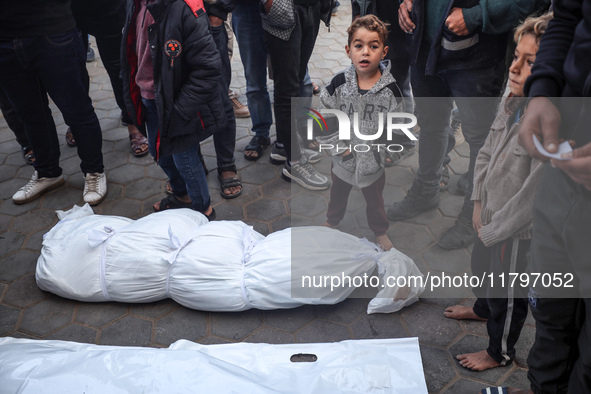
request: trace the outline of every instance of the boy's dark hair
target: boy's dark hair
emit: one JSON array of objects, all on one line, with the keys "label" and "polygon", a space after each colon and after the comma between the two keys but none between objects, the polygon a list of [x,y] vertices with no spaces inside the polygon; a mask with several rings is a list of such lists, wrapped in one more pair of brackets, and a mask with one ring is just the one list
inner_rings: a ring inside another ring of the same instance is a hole
[{"label": "boy's dark hair", "polygon": [[377,32],[382,45],[386,46],[387,39],[388,35],[387,24],[383,22],[377,17],[371,14],[355,19],[347,30],[348,36],[348,44],[350,47],[353,37],[354,33],[361,28],[364,28],[370,31]]}]

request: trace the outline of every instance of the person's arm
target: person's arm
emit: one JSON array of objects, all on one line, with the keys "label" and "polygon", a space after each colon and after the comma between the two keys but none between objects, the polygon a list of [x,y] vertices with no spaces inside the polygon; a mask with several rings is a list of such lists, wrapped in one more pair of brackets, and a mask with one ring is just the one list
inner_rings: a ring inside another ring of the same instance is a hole
[{"label": "person's arm", "polygon": [[470,33],[475,31],[482,26],[482,32],[488,34],[500,34],[510,31],[528,16],[537,11],[546,8],[550,5],[550,0],[482,0],[474,7],[461,9],[464,22],[467,29]]},{"label": "person's arm", "polygon": [[[183,14],[184,21],[178,23],[184,27],[182,33],[183,43],[182,53],[185,57],[184,61],[190,70],[187,78],[174,100],[174,112],[186,119],[190,119],[202,111],[206,111],[211,103],[219,100],[221,79],[221,58],[210,32],[208,20],[205,15],[196,17],[190,12]],[[217,123],[223,119],[215,119]]]},{"label": "person's arm", "polygon": [[489,224],[482,226],[479,232],[479,236],[485,246],[489,246],[508,238],[520,230],[531,224],[533,213],[532,208],[538,181],[541,175],[542,167],[541,162],[532,159],[530,173],[524,182],[522,188],[498,211],[494,213]]},{"label": "person's arm", "polygon": [[[317,134],[315,138],[320,144],[332,145],[332,149],[322,149],[327,152],[332,156],[341,155],[346,154],[348,145],[343,141],[339,139],[338,121],[336,120],[336,116],[332,115],[323,115],[329,128],[329,134]],[[336,93],[331,95],[326,88],[322,88],[320,96],[320,103],[319,110],[324,109],[339,109],[338,98],[336,97]]]},{"label": "person's arm", "polygon": [[559,97],[565,85],[565,80],[563,72],[563,65],[574,39],[576,27],[582,18],[582,0],[556,0],[553,5],[554,17],[549,23],[547,30],[542,37],[531,76],[526,80],[524,91],[527,96],[532,97],[525,112],[519,136],[519,141],[532,157],[542,161],[550,160],[538,152],[533,142],[533,135],[537,135],[548,152],[556,152],[559,143],[558,130],[561,122],[560,113],[547,97]]}]

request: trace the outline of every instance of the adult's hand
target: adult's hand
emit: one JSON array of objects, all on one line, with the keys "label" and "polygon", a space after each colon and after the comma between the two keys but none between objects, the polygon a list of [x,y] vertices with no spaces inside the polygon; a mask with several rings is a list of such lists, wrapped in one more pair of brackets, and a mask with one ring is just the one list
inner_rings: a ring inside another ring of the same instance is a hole
[{"label": "adult's hand", "polygon": [[399,24],[401,28],[404,32],[409,34],[412,33],[416,26],[413,22],[410,17],[410,13],[412,10],[413,0],[404,0],[400,5],[398,12]]},{"label": "adult's hand", "polygon": [[529,152],[530,156],[541,161],[545,162],[549,161],[549,158],[541,154],[537,149],[534,144],[532,135],[536,135],[540,140],[547,151],[554,154],[557,151],[559,142],[558,132],[561,122],[561,114],[551,101],[545,97],[535,97],[529,103],[525,112],[520,129],[518,142]]},{"label": "adult's hand", "polygon": [[222,25],[224,21],[220,18],[216,16],[210,15],[209,18],[210,25],[213,27],[217,27]]},{"label": "adult's hand", "polygon": [[572,157],[572,160],[560,160],[552,159],[551,162],[553,166],[562,170],[575,181],[591,191],[591,142],[581,147],[575,149],[568,155]]},{"label": "adult's hand", "polygon": [[469,34],[463,15],[462,9],[454,6],[451,10],[445,22],[447,28],[455,34],[459,36],[463,36]]}]

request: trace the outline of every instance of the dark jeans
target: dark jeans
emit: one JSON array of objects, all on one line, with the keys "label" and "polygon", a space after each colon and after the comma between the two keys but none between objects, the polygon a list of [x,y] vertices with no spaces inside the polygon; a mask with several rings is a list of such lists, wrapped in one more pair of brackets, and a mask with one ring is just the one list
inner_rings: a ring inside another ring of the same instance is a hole
[{"label": "dark jeans", "polygon": [[470,158],[468,172],[469,183],[465,197],[465,203],[469,203],[472,193],[474,164],[479,151],[486,139],[496,113],[499,95],[502,83],[504,62],[486,69],[452,70],[441,72],[436,76],[425,75],[425,68],[418,63],[411,67],[411,79],[415,100],[416,114],[421,131],[419,137],[419,166],[416,179],[422,187],[423,194],[436,194],[440,186],[442,168],[446,163],[446,157],[456,144],[450,125],[450,117],[455,99],[462,121],[462,130],[470,148]]},{"label": "dark jeans", "polygon": [[222,80],[224,84],[221,96],[227,120],[227,126],[221,130],[217,130],[213,135],[214,145],[216,153],[218,172],[227,171],[236,171],[234,164],[234,155],[236,135],[236,122],[232,104],[228,95],[228,92],[231,79],[231,66],[227,47],[228,43],[228,36],[223,24],[217,27],[211,27],[212,32],[212,36],[220,53],[222,65]]},{"label": "dark jeans", "polygon": [[[502,365],[508,365],[515,358],[515,346],[527,316],[528,304],[526,296],[527,290],[517,286],[508,286],[511,277],[508,273],[524,273],[527,266],[527,254],[530,248],[530,240],[509,239],[488,247],[484,245],[480,239],[476,239],[471,256],[472,274],[479,277],[493,273],[495,279],[493,286],[487,285],[472,290],[478,298],[473,309],[476,315],[487,319],[487,330],[489,337],[489,345],[486,350],[493,359]],[[505,287],[501,287],[499,274],[505,273]],[[515,255],[512,254],[516,247]]]},{"label": "dark jeans", "polygon": [[27,135],[36,157],[34,166],[40,177],[56,177],[62,174],[62,170],[59,165],[60,149],[55,125],[48,103],[47,92],[63,114],[64,120],[71,128],[77,144],[78,154],[81,160],[81,170],[85,173],[103,173],[102,140],[100,125],[84,83],[86,54],[79,33],[75,30],[52,35],[0,41],[0,88],[4,90],[19,118],[24,122]]},{"label": "dark jeans", "polygon": [[[189,147],[188,146],[186,151],[176,154],[160,157],[158,163],[169,179],[174,196],[182,197],[188,195],[191,200],[193,209],[202,212],[206,211],[210,205],[210,199],[206,176],[200,157],[199,143]],[[150,151],[155,158],[155,147],[156,143],[158,131],[158,112],[156,106],[155,100],[151,100],[142,98],[142,102],[145,110],[145,117],[149,143]]]},{"label": "dark jeans", "polygon": [[529,377],[534,393],[574,393],[591,393],[591,297],[591,264],[589,264],[591,253],[591,244],[588,237],[591,232],[591,194],[561,171],[546,164],[539,185],[534,205],[531,272],[549,273],[553,275],[570,273],[574,275],[574,288],[568,289],[563,286],[553,287],[545,287],[539,283],[531,290],[530,301],[532,313],[536,321],[536,337],[528,359]]},{"label": "dark jeans", "polygon": [[276,129],[279,139],[285,144],[288,161],[298,161],[301,155],[297,138],[296,118],[291,116],[291,99],[298,96],[306,74],[307,65],[313,50],[319,28],[320,16],[319,4],[312,6],[295,5],[295,16],[296,24],[288,41],[281,40],[265,31],[265,41],[270,57],[273,70],[273,77],[275,89],[274,96],[274,108]]},{"label": "dark jeans", "polygon": [[[385,172],[374,183],[361,189],[366,203],[366,214],[368,225],[377,237],[385,234],[389,227],[389,222],[386,215],[383,197],[383,192],[385,185]],[[330,194],[330,199],[327,212],[327,223],[333,226],[337,226],[344,217],[346,210],[349,195],[352,189],[352,185],[340,179],[331,171],[332,183]]]},{"label": "dark jeans", "polygon": [[261,45],[264,39],[264,32],[262,25],[259,8],[257,2],[240,2],[235,2],[232,14],[232,25],[238,45],[246,79],[246,95],[252,122],[252,131],[258,136],[269,138],[269,130],[273,122],[270,99],[267,87],[267,51],[265,45]]},{"label": "dark jeans", "polygon": [[8,98],[0,88],[0,109],[9,127],[13,132],[15,136],[17,141],[21,147],[29,147],[29,141],[26,135],[26,132],[24,124],[19,118],[13,108]]}]

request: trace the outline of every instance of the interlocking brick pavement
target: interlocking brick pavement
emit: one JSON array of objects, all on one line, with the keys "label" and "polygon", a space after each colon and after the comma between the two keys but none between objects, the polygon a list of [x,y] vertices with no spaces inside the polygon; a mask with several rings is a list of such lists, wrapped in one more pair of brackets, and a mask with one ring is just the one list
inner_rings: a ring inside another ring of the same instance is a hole
[{"label": "interlocking brick pavement", "polygon": [[[419,337],[428,389],[434,393],[469,393],[489,385],[507,384],[524,388],[528,386],[525,367],[527,352],[532,343],[535,330],[530,315],[517,346],[517,361],[514,365],[480,373],[464,370],[453,358],[460,352],[482,350],[487,344],[485,323],[449,320],[443,317],[444,307],[459,301],[469,306],[472,301],[468,292],[457,299],[427,298],[397,313],[382,315],[366,315],[367,299],[350,299],[333,306],[305,306],[291,310],[265,311],[252,310],[238,313],[208,313],[187,309],[170,300],[146,304],[103,303],[91,304],[63,299],[37,289],[34,278],[36,260],[40,252],[42,236],[58,221],[54,211],[82,203],[83,180],[76,151],[65,144],[64,136],[67,127],[56,107],[52,105],[61,145],[61,161],[67,185],[19,207],[11,201],[12,194],[30,179],[34,168],[24,165],[19,146],[4,121],[0,117],[0,335],[36,339],[56,339],[110,345],[126,345],[164,347],[181,338],[207,344],[245,341],[279,343],[340,341],[345,339]],[[269,148],[258,162],[243,159],[242,151],[252,136],[250,119],[237,119],[236,164],[245,187],[243,195],[235,200],[222,200],[214,171],[208,179],[212,201],[221,220],[244,220],[264,235],[294,225],[322,224],[328,200],[328,192],[307,192],[280,179],[280,168],[269,163]],[[130,152],[127,131],[119,122],[120,112],[115,102],[109,80],[97,55],[97,61],[88,64],[91,81],[90,90],[103,131],[103,147],[109,190],[107,199],[94,209],[95,213],[139,218],[152,213],[152,204],[164,196],[165,176],[150,157],[136,158]],[[468,147],[465,143],[455,148],[451,165],[452,173],[449,191],[443,192],[440,209],[424,213],[406,222],[392,223],[388,233],[395,246],[413,258],[421,270],[445,271],[462,273],[469,270],[470,250],[444,251],[435,242],[460,211],[463,197],[456,193],[455,182],[467,167]],[[347,28],[350,22],[350,5],[343,0],[338,16],[333,18],[330,34],[323,24],[308,68],[313,81],[322,86],[328,84],[334,73],[351,64],[344,51]],[[395,167],[387,169],[386,204],[401,199],[410,186],[418,165],[416,154]],[[349,212],[339,229],[372,239],[365,217],[362,194],[354,189],[349,205]],[[245,104],[245,78],[236,47],[232,64],[234,77],[231,86]],[[213,143],[209,140],[203,143],[203,152],[210,171],[216,167]],[[326,157],[316,168],[328,174],[331,162]]]}]

